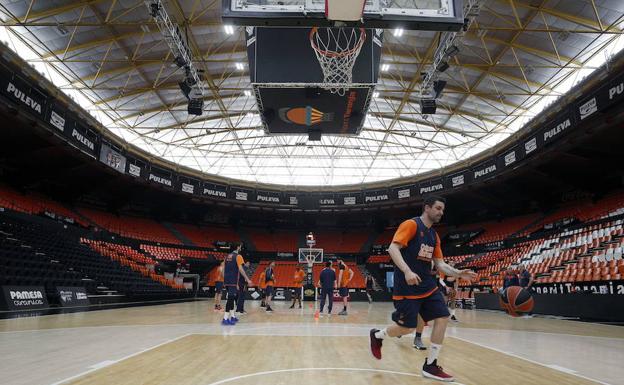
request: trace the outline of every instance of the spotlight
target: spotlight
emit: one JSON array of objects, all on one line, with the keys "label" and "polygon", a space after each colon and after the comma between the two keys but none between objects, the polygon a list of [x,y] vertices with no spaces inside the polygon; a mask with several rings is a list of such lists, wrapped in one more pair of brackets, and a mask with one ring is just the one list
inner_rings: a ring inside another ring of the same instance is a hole
[{"label": "spotlight", "polygon": [[433,85],[433,89],[435,94],[435,99],[439,98],[439,97],[447,83],[446,81],[442,80],[437,80],[439,81],[434,81]]},{"label": "spotlight", "polygon": [[433,99],[421,99],[420,102],[421,110],[421,114],[435,114],[436,112],[437,104],[436,106],[436,101]]},{"label": "spotlight", "polygon": [[234,33],[234,27],[231,25],[224,25],[224,30],[226,34],[231,35]]},{"label": "spotlight", "polygon": [[188,103],[188,114],[190,115],[194,115],[199,116],[203,114],[203,100],[201,99],[190,99]]},{"label": "spotlight", "polygon": [[457,46],[453,45],[452,45],[446,50],[445,54],[450,58],[458,54],[460,50],[459,49]]},{"label": "spotlight", "polygon": [[156,18],[157,17],[160,10],[160,5],[157,1],[150,4],[150,15],[154,18]]},{"label": "spotlight", "polygon": [[385,72],[386,71],[389,69],[389,64],[382,64],[381,66],[381,70]]},{"label": "spotlight", "polygon": [[446,71],[450,66],[449,66],[448,62],[444,61],[443,61],[439,64],[438,69],[438,71],[442,73]]},{"label": "spotlight", "polygon": [[175,56],[174,63],[180,68],[184,67],[187,65],[186,61],[183,56],[177,56],[176,58]]}]

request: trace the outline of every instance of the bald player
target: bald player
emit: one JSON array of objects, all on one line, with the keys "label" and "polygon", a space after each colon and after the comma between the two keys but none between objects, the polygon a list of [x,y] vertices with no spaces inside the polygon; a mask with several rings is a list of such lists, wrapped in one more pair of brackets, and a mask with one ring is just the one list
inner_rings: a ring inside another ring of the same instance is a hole
[{"label": "bald player", "polygon": [[470,270],[457,270],[444,262],[439,238],[432,226],[440,221],[445,209],[445,200],[440,197],[429,197],[424,200],[422,216],[412,218],[401,223],[394,236],[388,251],[395,265],[393,297],[395,310],[392,314],[392,320],[396,323],[381,330],[371,328],[370,335],[371,352],[375,358],[380,359],[383,339],[387,337],[396,337],[413,332],[417,326],[419,313],[425,322],[433,321],[433,328],[427,357],[422,368],[422,376],[443,381],[454,381],[453,376],[445,372],[437,363],[448,322],[449,312],[444,299],[436,282],[434,268],[447,275],[471,281],[478,275]]}]

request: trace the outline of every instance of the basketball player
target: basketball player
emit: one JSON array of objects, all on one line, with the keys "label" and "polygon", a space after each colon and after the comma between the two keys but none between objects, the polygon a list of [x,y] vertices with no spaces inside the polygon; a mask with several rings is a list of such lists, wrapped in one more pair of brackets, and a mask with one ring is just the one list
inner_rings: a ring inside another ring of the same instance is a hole
[{"label": "basketball player", "polygon": [[[448,305],[450,313],[450,319],[453,321],[458,322],[458,321],[455,315],[456,303],[456,296],[458,288],[458,281],[456,277],[444,275],[442,272],[439,279],[440,283],[443,289],[443,294]],[[450,267],[454,267],[454,262],[449,262]]]},{"label": "basketball player", "polygon": [[266,312],[273,312],[273,310],[270,306],[273,292],[275,277],[274,268],[276,263],[272,261],[269,265],[265,270],[265,282],[266,286],[265,293]]},{"label": "basketball player", "polygon": [[374,279],[371,274],[367,274],[365,279],[366,285],[366,296],[367,294],[369,304],[371,304],[373,300],[372,296],[373,292]]},{"label": "basketball player", "polygon": [[321,271],[319,279],[317,286],[321,288],[321,292],[320,313],[322,314],[325,304],[326,295],[328,298],[328,315],[330,315],[332,310],[333,304],[333,291],[336,284],[336,276],[335,271],[331,268],[332,264],[331,260],[325,263],[325,268]]},{"label": "basketball player", "polygon": [[293,309],[298,300],[300,310],[302,308],[301,297],[302,289],[305,278],[305,273],[301,267],[302,266],[298,266],[294,275],[294,285],[295,287],[293,295],[293,301],[289,309]]},{"label": "basketball player", "polygon": [[[239,284],[238,282],[239,291],[236,306],[236,313],[241,314],[241,315],[247,313],[244,309],[245,296],[248,286],[245,280],[241,274],[239,277]],[[246,261],[243,267],[245,272],[248,277],[249,273],[250,262]]]},{"label": "basketball player", "polygon": [[266,286],[265,275],[265,271],[262,271],[259,278],[259,285],[258,287],[260,291],[261,295],[261,307],[266,307],[266,301],[265,303],[266,297]]},{"label": "basketball player", "polygon": [[214,310],[220,310],[222,309],[221,304],[221,299],[223,288],[224,261],[222,261],[217,268],[218,273],[217,275],[217,279],[215,282],[215,291],[214,306]]},{"label": "basketball player", "polygon": [[509,266],[505,274],[503,282],[503,289],[505,289],[511,286],[519,286],[519,280],[518,276],[514,270],[512,266]]},{"label": "basketball player", "polygon": [[347,311],[348,295],[349,295],[348,286],[354,275],[353,270],[348,267],[342,260],[338,260],[339,268],[339,275],[338,279],[339,289],[339,294],[342,298],[343,304],[343,310],[338,315],[348,315]]},{"label": "basketball player", "polygon": [[395,309],[391,318],[396,324],[381,330],[371,328],[370,335],[371,352],[375,358],[380,359],[383,337],[395,337],[411,333],[417,326],[418,315],[420,314],[425,322],[433,321],[433,328],[428,354],[422,369],[422,373],[424,377],[445,381],[453,381],[453,376],[444,372],[437,364],[438,355],[441,350],[449,315],[444,299],[438,288],[433,268],[447,275],[471,281],[477,277],[476,273],[468,270],[457,270],[444,262],[439,238],[432,226],[441,220],[445,207],[445,199],[438,197],[429,197],[424,200],[422,216],[404,221],[397,230],[388,251],[395,265],[393,297]]},{"label": "basketball player", "polygon": [[247,284],[252,285],[251,281],[243,268],[244,263],[245,263],[243,258],[240,254],[241,246],[239,243],[232,252],[225,257],[224,264],[224,284],[226,291],[226,295],[227,301],[222,323],[224,325],[234,325],[238,320],[235,316],[234,309],[239,289],[239,275],[242,275]]}]

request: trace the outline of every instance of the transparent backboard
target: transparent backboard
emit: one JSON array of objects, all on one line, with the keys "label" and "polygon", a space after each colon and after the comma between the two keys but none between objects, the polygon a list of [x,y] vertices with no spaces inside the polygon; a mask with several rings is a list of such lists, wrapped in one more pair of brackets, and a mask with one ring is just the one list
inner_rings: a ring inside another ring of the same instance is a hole
[{"label": "transparent backboard", "polygon": [[[464,23],[463,14],[463,0],[366,0],[363,17],[363,22],[355,23],[366,28],[395,28],[448,31],[461,29]],[[257,26],[337,26],[336,22],[332,23],[325,18],[325,0],[222,0],[222,16],[226,23],[230,20],[231,24]],[[343,0],[328,0],[332,1],[345,1]],[[347,23],[348,26],[355,25]]]}]

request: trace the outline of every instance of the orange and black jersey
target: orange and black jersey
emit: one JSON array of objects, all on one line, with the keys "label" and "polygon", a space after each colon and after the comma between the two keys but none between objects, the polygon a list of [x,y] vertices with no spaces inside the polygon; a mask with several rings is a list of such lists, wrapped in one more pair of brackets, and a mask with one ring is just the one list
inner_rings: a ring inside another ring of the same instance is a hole
[{"label": "orange and black jersey", "polygon": [[305,273],[303,270],[297,270],[294,275],[294,280],[295,286],[302,286],[305,279],[306,274]]},{"label": "orange and black jersey", "polygon": [[397,300],[404,299],[415,299],[427,297],[437,290],[436,274],[434,268],[434,259],[443,259],[440,243],[440,239],[434,229],[426,227],[420,218],[418,217],[403,222],[399,227],[394,235],[393,242],[401,245],[401,253],[406,263],[412,271],[420,277],[421,283],[417,285],[408,285],[405,279],[404,273],[396,267],[394,271],[394,280],[393,299]]},{"label": "orange and black jersey", "polygon": [[239,274],[239,266],[241,266],[245,263],[243,257],[235,252],[229,254],[225,257],[224,272],[224,286],[238,286]]}]

